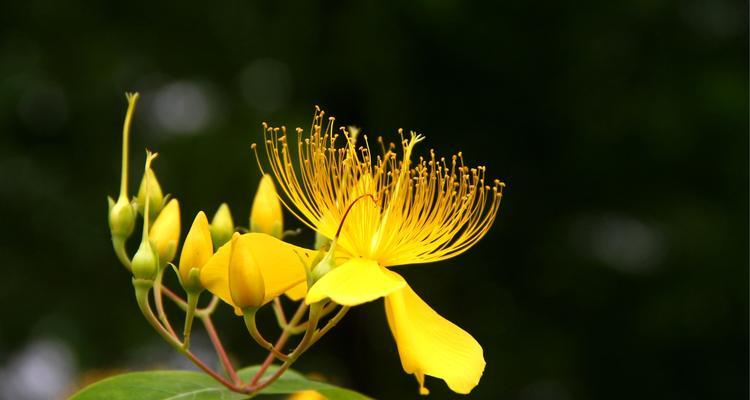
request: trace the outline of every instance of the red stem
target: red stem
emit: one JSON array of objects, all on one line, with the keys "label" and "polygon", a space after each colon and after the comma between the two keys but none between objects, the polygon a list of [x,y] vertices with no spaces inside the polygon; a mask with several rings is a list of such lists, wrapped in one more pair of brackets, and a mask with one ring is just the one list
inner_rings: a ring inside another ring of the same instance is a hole
[{"label": "red stem", "polygon": [[241,381],[226,352],[211,320],[210,316],[206,316],[201,318],[201,319],[213,345],[225,369],[235,384],[240,386]]},{"label": "red stem", "polygon": [[[274,352],[270,352],[259,369],[251,381],[250,385],[253,387],[258,384],[259,381],[265,372],[273,362],[275,358]],[[274,347],[274,348],[279,353],[290,337],[290,332],[285,329],[278,339]],[[304,302],[302,302],[293,317],[289,322],[290,326],[297,324],[303,315],[306,308],[307,308]]]},{"label": "red stem", "polygon": [[175,302],[178,303],[182,303],[186,305],[187,305],[187,302],[178,295],[165,286],[162,286],[162,290],[164,294]]},{"label": "red stem", "polygon": [[243,388],[239,385],[236,385],[228,381],[223,377],[214,371],[192,353],[190,351],[186,351],[184,354],[197,366],[206,373],[223,385],[229,389],[236,392],[243,392]]}]

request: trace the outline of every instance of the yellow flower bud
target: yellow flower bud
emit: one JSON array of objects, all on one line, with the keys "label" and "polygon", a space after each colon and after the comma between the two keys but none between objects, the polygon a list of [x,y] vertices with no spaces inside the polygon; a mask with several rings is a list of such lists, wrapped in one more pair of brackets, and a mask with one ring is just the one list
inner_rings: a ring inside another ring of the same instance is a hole
[{"label": "yellow flower bud", "polygon": [[142,240],[140,245],[133,258],[131,265],[133,276],[137,279],[153,280],[158,269],[159,259],[158,261],[158,256],[154,251],[148,240]]},{"label": "yellow flower bud", "polygon": [[234,223],[228,205],[224,202],[219,208],[213,218],[211,224],[210,229],[212,241],[215,249],[217,249],[226,243],[230,240],[234,231]]},{"label": "yellow flower bud", "polygon": [[179,202],[175,199],[171,199],[161,212],[153,224],[150,230],[150,240],[159,257],[159,261],[163,265],[170,262],[174,259],[179,242],[181,226]]},{"label": "yellow flower bud", "polygon": [[196,275],[190,273],[195,268],[198,272],[203,267],[213,254],[213,248],[209,226],[206,215],[202,211],[198,213],[184,242],[179,262],[179,270],[182,284],[186,291],[198,291],[202,289],[199,279],[195,279]]},{"label": "yellow flower bud", "polygon": [[253,232],[265,233],[275,237],[281,239],[283,234],[283,217],[281,204],[278,198],[272,178],[267,174],[262,178],[254,199],[250,219],[250,230]]},{"label": "yellow flower bud", "polygon": [[229,289],[233,304],[237,307],[243,309],[250,307],[260,307],[263,303],[265,295],[265,285],[261,271],[251,252],[250,247],[245,244],[248,237],[240,237],[239,233],[235,233],[232,237],[231,242],[231,250],[228,269],[228,281]]},{"label": "yellow flower bud", "polygon": [[138,211],[142,216],[145,209],[147,180],[148,181],[149,193],[148,197],[149,205],[149,216],[152,221],[157,217],[162,209],[164,198],[162,190],[153,170],[149,167],[144,173],[139,189],[136,201]]},{"label": "yellow flower bud", "polygon": [[123,239],[123,240],[129,237],[133,232],[135,225],[135,211],[133,207],[126,197],[120,196],[116,203],[109,197],[109,224],[112,237]]}]

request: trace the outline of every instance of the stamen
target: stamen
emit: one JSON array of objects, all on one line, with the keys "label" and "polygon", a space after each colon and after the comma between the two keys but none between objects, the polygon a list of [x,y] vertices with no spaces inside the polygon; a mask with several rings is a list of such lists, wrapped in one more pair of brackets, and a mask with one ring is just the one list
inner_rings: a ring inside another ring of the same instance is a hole
[{"label": "stamen", "polygon": [[[484,165],[473,168],[466,165],[461,151],[449,158],[437,156],[431,149],[427,158],[411,156],[415,145],[423,141],[425,137],[413,132],[405,139],[403,129],[398,130],[402,146],[401,158],[395,150],[396,144],[389,142],[387,147],[382,137],[376,137],[381,154],[372,155],[366,135],[364,146],[356,146],[357,135],[354,129],[342,129],[340,135],[334,129],[335,119],[325,117],[324,112],[316,107],[310,132],[304,134],[297,128],[297,145],[290,149],[284,127],[275,129],[264,125],[264,141],[271,174],[275,175],[279,187],[285,194],[282,203],[309,227],[335,239],[340,238],[350,253],[376,259],[383,265],[430,262],[452,257],[466,250],[484,236],[497,215],[504,184],[485,177],[486,169]],[[352,206],[364,197],[370,197],[378,208],[356,209]],[[356,223],[342,235],[344,220],[355,218]],[[344,136],[345,142],[337,144],[338,136]],[[260,166],[256,145],[253,149]]]},{"label": "stamen", "polygon": [[377,202],[372,195],[368,193],[360,196],[357,198],[348,206],[343,215],[336,232],[335,239],[338,239],[343,226],[346,219],[353,206],[360,200],[368,196],[377,206]]}]

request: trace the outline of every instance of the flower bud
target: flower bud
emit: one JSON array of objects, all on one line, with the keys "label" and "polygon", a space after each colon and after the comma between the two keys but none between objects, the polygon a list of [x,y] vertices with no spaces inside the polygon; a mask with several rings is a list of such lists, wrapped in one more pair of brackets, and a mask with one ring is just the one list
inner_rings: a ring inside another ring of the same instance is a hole
[{"label": "flower bud", "polygon": [[240,309],[253,308],[260,307],[263,303],[265,295],[265,285],[261,271],[251,252],[250,248],[242,242],[248,238],[241,238],[238,232],[232,236],[231,243],[231,250],[228,269],[228,282],[230,294],[233,304]]},{"label": "flower bud", "polygon": [[224,202],[217,211],[212,220],[210,228],[211,236],[214,248],[217,249],[231,240],[232,235],[234,232],[234,223],[228,205]]},{"label": "flower bud", "polygon": [[283,234],[283,216],[280,202],[278,198],[272,178],[266,174],[261,180],[253,202],[250,219],[250,231],[253,232],[265,233],[275,237],[281,239]]},{"label": "flower bud", "polygon": [[162,209],[164,198],[162,190],[154,172],[151,168],[150,168],[145,171],[141,182],[136,200],[137,209],[140,214],[143,215],[145,208],[147,182],[149,188],[148,192],[149,210],[149,217],[152,222],[159,214]]},{"label": "flower bud", "polygon": [[157,272],[159,263],[158,256],[154,251],[148,240],[142,240],[140,245],[132,260],[131,266],[133,275],[136,279],[153,280]]},{"label": "flower bud", "polygon": [[181,226],[180,215],[180,208],[177,199],[171,199],[161,212],[154,222],[150,230],[150,240],[155,250],[159,257],[159,261],[163,265],[170,262],[174,259],[179,242]]},{"label": "flower bud", "polygon": [[179,269],[181,282],[186,291],[199,291],[203,289],[199,279],[195,279],[197,274],[191,274],[192,269],[200,270],[213,255],[213,248],[209,225],[205,214],[201,211],[196,216],[184,242],[179,262]]},{"label": "flower bud", "polygon": [[111,235],[114,237],[125,239],[131,235],[135,226],[135,211],[132,205],[125,196],[120,196],[116,203],[109,197],[109,224]]}]

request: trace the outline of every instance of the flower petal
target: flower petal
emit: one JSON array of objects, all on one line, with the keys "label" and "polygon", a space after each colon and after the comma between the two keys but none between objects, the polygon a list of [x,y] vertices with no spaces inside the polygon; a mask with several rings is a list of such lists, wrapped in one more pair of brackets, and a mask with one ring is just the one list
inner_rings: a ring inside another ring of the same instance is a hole
[{"label": "flower petal", "polygon": [[[256,233],[249,233],[240,236],[236,245],[247,247],[261,271],[265,287],[265,302],[269,301],[274,298],[306,281],[306,274],[305,270],[314,256],[314,251],[291,245],[266,234]],[[201,282],[204,287],[227,303],[234,306],[229,289],[228,270],[231,248],[231,241],[220,248],[201,270]]]},{"label": "flower petal", "polygon": [[270,300],[293,288],[302,282],[306,282],[307,276],[306,271],[317,252],[312,250],[292,245],[269,235],[260,233],[250,233],[241,236],[239,242],[248,246],[261,270],[264,279],[266,295],[266,301]]},{"label": "flower petal", "polygon": [[220,247],[204,266],[201,270],[200,275],[201,284],[212,293],[228,304],[233,305],[228,282],[228,269],[231,252],[231,242]]},{"label": "flower petal", "polygon": [[168,203],[161,211],[150,229],[149,236],[160,258],[160,263],[165,264],[173,260],[179,243],[181,225],[180,224],[180,213],[179,202],[173,198]]},{"label": "flower petal", "polygon": [[196,268],[201,269],[213,255],[213,246],[211,238],[209,224],[206,216],[201,210],[196,216],[190,229],[185,239],[179,261],[179,269],[182,281],[187,282],[191,269]]},{"label": "flower petal", "polygon": [[307,292],[307,283],[308,282],[304,281],[286,291],[285,293],[290,299],[294,301],[298,301],[302,299],[306,296]]},{"label": "flower petal", "polygon": [[326,274],[311,287],[306,298],[306,303],[311,304],[319,301],[327,297],[340,305],[353,306],[368,302],[387,295],[405,287],[406,283],[401,276],[386,269],[373,260],[361,258],[352,258]]},{"label": "flower petal", "polygon": [[397,345],[403,369],[408,373],[414,374],[420,385],[420,391],[423,395],[429,393],[424,386],[424,374],[443,379],[454,393],[468,394],[478,383],[482,375],[485,365],[482,348],[472,336],[434,311],[408,286],[385,297],[385,307],[388,321]]}]

